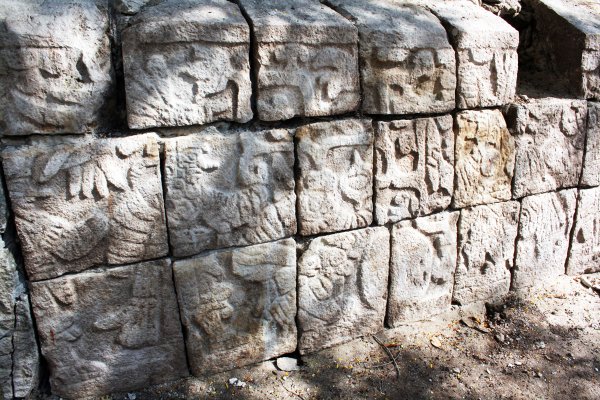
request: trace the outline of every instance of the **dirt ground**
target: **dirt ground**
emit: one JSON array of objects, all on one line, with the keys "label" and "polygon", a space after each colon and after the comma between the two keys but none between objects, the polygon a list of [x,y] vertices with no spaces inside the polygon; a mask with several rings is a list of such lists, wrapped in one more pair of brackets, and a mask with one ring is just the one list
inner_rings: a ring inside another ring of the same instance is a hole
[{"label": "dirt ground", "polygon": [[[102,398],[131,400],[150,399],[368,399],[600,399],[600,295],[592,289],[583,287],[578,278],[565,276],[531,294],[527,299],[511,297],[504,306],[487,309],[481,305],[461,309],[457,307],[447,314],[430,320],[379,333],[377,337],[397,361],[397,371],[385,349],[370,336],[313,355],[302,357],[300,370],[291,372],[278,371],[273,361],[216,375],[203,379],[191,378],[149,388],[145,391],[116,394]],[[600,285],[600,274],[585,275],[591,283]],[[245,387],[238,387],[228,382],[232,377],[245,382]]]}]

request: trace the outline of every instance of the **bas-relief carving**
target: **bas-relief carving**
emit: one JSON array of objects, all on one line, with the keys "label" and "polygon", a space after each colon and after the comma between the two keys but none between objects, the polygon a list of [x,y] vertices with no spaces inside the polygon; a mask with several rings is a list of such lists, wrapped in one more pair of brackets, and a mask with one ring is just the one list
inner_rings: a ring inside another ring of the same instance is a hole
[{"label": "bas-relief carving", "polygon": [[287,130],[239,131],[219,132],[212,127],[202,132],[165,141],[165,155],[166,203],[171,245],[175,256],[193,255],[207,249],[260,243],[278,239],[295,234],[296,229],[294,179],[293,175],[294,149],[291,135]]},{"label": "bas-relief carving", "polygon": [[124,391],[183,377],[187,372],[183,342],[169,260],[162,260],[72,275],[32,284],[32,301],[43,353],[50,367],[50,382],[54,393],[64,397],[75,398],[100,395],[116,391]]},{"label": "bas-relief carving", "polygon": [[396,222],[403,219],[430,214],[448,208],[453,193],[454,179],[454,142],[453,121],[451,115],[433,118],[379,122],[376,126],[375,151],[376,166],[375,179],[376,210],[375,214],[377,223],[382,225],[388,222]]},{"label": "bas-relief carving", "polygon": [[389,263],[389,231],[385,228],[370,228],[325,236],[311,240],[298,260],[298,327],[300,331],[299,348],[302,354],[313,352],[351,339],[363,335],[374,333],[382,329],[386,305]]},{"label": "bas-relief carving", "polygon": [[372,189],[373,131],[369,120],[348,120],[314,123],[300,127],[296,132],[297,150],[299,165],[298,194],[299,232],[304,235],[344,230],[368,226],[372,220]]},{"label": "bas-relief carving", "polygon": [[203,375],[234,368],[272,358],[296,350],[296,256],[295,243],[291,238],[277,242],[257,245],[231,250],[221,250],[191,259],[174,262],[175,279],[186,333],[187,349],[193,375]]},{"label": "bas-relief carving", "polygon": [[581,189],[579,192],[578,205],[575,220],[575,227],[573,233],[567,268],[567,273],[571,275],[600,272],[600,212],[600,187],[589,189]]},{"label": "bas-relief carving", "polygon": [[133,137],[113,139],[75,139],[56,144],[34,141],[27,145],[8,147],[3,151],[4,169],[19,236],[22,242],[26,268],[31,280],[51,278],[67,272],[77,272],[101,263],[124,264],[162,256],[168,252],[159,165],[158,143],[155,134],[146,134]]},{"label": "bas-relief carving", "polygon": [[581,180],[581,184],[587,186],[596,186],[600,185],[600,104],[596,102],[588,102],[588,117],[584,165]]}]

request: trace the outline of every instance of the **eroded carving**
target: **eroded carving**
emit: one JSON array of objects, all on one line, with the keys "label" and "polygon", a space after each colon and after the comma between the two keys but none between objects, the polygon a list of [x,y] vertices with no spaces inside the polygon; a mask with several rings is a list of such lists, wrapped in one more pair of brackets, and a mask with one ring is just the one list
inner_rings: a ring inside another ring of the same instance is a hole
[{"label": "eroded carving", "polygon": [[588,113],[587,130],[584,165],[581,180],[581,185],[592,186],[596,186],[600,185],[600,103],[592,102],[588,102]]},{"label": "eroded carving", "polygon": [[579,192],[577,211],[575,219],[575,227],[573,234],[567,269],[567,274],[574,275],[588,273],[600,272],[600,215],[598,211],[600,208],[600,187],[589,189],[581,189]]}]

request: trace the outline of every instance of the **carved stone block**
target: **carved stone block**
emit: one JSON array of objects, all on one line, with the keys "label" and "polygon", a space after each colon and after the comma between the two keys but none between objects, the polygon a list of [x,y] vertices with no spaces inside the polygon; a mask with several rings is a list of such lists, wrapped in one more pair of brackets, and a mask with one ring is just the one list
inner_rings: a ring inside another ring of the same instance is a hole
[{"label": "carved stone block", "polygon": [[301,354],[311,353],[360,336],[374,333],[382,329],[386,306],[389,264],[389,232],[385,227],[369,228],[319,237],[310,241],[298,261],[298,327],[300,332],[299,349]]},{"label": "carved stone block", "polygon": [[98,1],[54,0],[34,0],[23,2],[4,2],[0,7],[0,23],[4,24],[0,37],[0,130],[4,135],[20,135],[62,133],[83,133],[98,126],[114,84],[109,36],[109,22],[107,6]]},{"label": "carved stone block", "polygon": [[578,205],[575,220],[575,225],[567,267],[567,274],[574,275],[588,273],[600,272],[600,228],[600,212],[600,187],[589,189],[581,189],[579,192]]},{"label": "carved stone block", "polygon": [[519,226],[519,233],[516,246],[516,260],[513,275],[513,287],[516,291],[530,288],[564,274],[570,235],[574,217],[577,194],[576,189],[546,193],[523,198]]},{"label": "carved stone block", "polygon": [[514,141],[507,128],[502,113],[497,110],[483,110],[479,111],[465,111],[458,114],[456,118],[458,131],[456,137],[455,164],[456,182],[453,205],[458,208],[473,205],[491,203],[511,199],[511,185],[513,174],[515,156]]},{"label": "carved stone block", "polygon": [[292,352],[296,349],[297,335],[295,322],[296,310],[296,250],[293,238],[276,242],[213,252],[191,259],[176,261],[174,265],[175,279],[183,323],[185,327],[188,356],[192,373],[198,376],[240,367]]},{"label": "carved stone block", "polygon": [[456,265],[457,223],[459,216],[459,212],[447,213],[442,213],[398,223],[392,228],[391,243],[390,288],[386,322],[389,326],[394,327],[406,322],[422,319],[449,310],[451,303]]},{"label": "carved stone block", "polygon": [[301,127],[296,131],[297,151],[299,162],[298,195],[299,231],[303,235],[338,231],[369,226],[372,221],[372,191],[373,129],[369,120],[346,119],[337,121],[313,123]]},{"label": "carved stone block", "polygon": [[253,132],[244,130],[221,132],[212,127],[201,132],[165,140],[166,205],[172,252],[178,257],[192,255],[208,249],[261,243],[287,237],[296,233],[295,201],[293,168],[294,164],[294,147],[290,131],[279,129]]},{"label": "carved stone block", "polygon": [[509,291],[511,279],[510,271],[513,266],[515,243],[520,206],[517,201],[506,202],[479,206],[462,210],[458,228],[458,258],[454,289],[453,300],[463,305],[479,301],[494,302],[502,299]]},{"label": "carved stone block", "polygon": [[448,40],[446,32],[438,19],[425,8],[407,4],[393,3],[387,0],[328,0],[327,2],[343,14],[349,16],[356,21],[360,36],[361,77],[364,97],[362,106],[363,112],[373,114],[439,113],[449,111],[455,107],[456,71],[455,53]]},{"label": "carved stone block", "polygon": [[202,124],[219,120],[246,122],[253,118],[250,104],[251,88],[249,61],[249,28],[238,7],[234,4],[225,0],[168,0],[151,7],[146,7],[131,20],[131,26],[123,30],[123,63],[129,128],[140,128]]},{"label": "carved stone block", "polygon": [[453,193],[454,177],[454,136],[452,115],[438,117],[376,123],[375,154],[376,165],[375,170],[375,215],[377,223],[382,225],[388,222],[396,222],[403,219],[426,215],[449,207]]},{"label": "carved stone block", "polygon": [[508,106],[505,113],[509,130],[514,135],[516,151],[514,174],[513,197],[518,198],[525,196],[578,185],[582,167],[586,132],[587,106],[585,101],[579,100],[544,98],[521,104],[512,104]]},{"label": "carved stone block", "polygon": [[254,56],[257,68],[257,110],[261,120],[271,121],[288,119],[297,116],[317,116],[341,114],[355,110],[358,106],[360,97],[358,62],[358,36],[356,28],[347,20],[316,0],[238,0],[249,17],[257,43]]},{"label": "carved stone block", "polygon": [[62,397],[75,398],[98,396],[112,392],[130,390],[186,376],[188,372],[185,357],[183,339],[169,260],[161,260],[72,275],[32,284],[32,302],[43,353],[49,365],[51,386],[54,393]]},{"label": "carved stone block", "polygon": [[29,279],[36,280],[51,278],[69,272],[81,271],[95,265],[106,264],[125,264],[167,255],[168,248],[159,164],[159,152],[156,135],[145,134],[132,137],[110,139],[62,138],[50,142],[49,137],[31,141],[28,145],[8,147],[3,151],[3,165]]},{"label": "carved stone block", "polygon": [[508,103],[514,98],[516,90],[518,63],[517,49],[519,42],[519,32],[499,17],[486,11],[481,7],[468,1],[430,1],[426,4],[442,21],[447,28],[448,34],[457,54],[457,107],[461,109],[498,106]]},{"label": "carved stone block", "polygon": [[588,121],[585,152],[585,157],[583,170],[581,180],[582,185],[589,186],[596,186],[600,185],[600,103],[592,102],[588,102]]}]

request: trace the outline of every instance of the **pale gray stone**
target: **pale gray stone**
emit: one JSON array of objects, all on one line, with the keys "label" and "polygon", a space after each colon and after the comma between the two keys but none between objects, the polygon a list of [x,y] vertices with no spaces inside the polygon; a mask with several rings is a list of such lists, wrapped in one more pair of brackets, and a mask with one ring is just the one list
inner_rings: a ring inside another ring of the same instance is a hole
[{"label": "pale gray stone", "polygon": [[333,7],[354,20],[358,28],[360,37],[361,80],[363,91],[362,112],[373,114],[394,114],[439,113],[449,111],[455,107],[456,73],[455,53],[448,40],[446,32],[438,19],[423,7],[384,0],[327,0]]},{"label": "pale gray stone", "polygon": [[600,185],[600,103],[590,102],[588,104],[588,119],[584,164],[581,180],[581,184],[587,186],[596,186]]},{"label": "pale gray stone", "polygon": [[281,129],[252,131],[244,130],[219,132],[216,128],[212,127],[205,130],[185,136],[165,140],[166,205],[170,237],[173,254],[178,257],[196,254],[207,249],[262,243],[290,236],[296,233],[294,178],[294,147],[291,132]]},{"label": "pale gray stone", "polygon": [[541,46],[550,55],[549,59],[553,69],[562,77],[567,78],[569,85],[569,89],[581,98],[588,99],[600,99],[600,3],[596,0],[533,0],[529,2],[533,8],[536,22],[536,29],[542,42]]},{"label": "pale gray stone", "polygon": [[15,330],[13,336],[13,359],[12,380],[14,391],[14,396],[18,398],[28,398],[33,389],[37,388],[39,383],[40,373],[39,353],[38,348],[29,301],[29,295],[23,294],[17,298],[15,306]]},{"label": "pale gray stone", "polygon": [[13,367],[13,351],[14,353],[13,338],[16,318],[15,311],[15,307],[20,290],[21,291],[16,262],[12,254],[6,246],[4,240],[0,239],[0,388],[4,399],[13,399],[13,393],[12,371]]},{"label": "pale gray stone", "polygon": [[509,131],[513,134],[515,141],[515,159],[513,197],[516,198],[563,188],[577,186],[581,173],[586,132],[587,106],[585,101],[564,99],[544,98],[521,103],[509,105],[505,112]]},{"label": "pale gray stone", "polygon": [[293,352],[296,348],[297,332],[295,323],[296,309],[296,246],[293,239],[285,239],[280,241],[227,250],[216,251],[191,259],[176,261],[174,265],[175,279],[183,323],[185,327],[188,357],[192,373],[198,376],[236,368]]},{"label": "pale gray stone", "polygon": [[299,350],[301,354],[306,354],[344,342],[363,335],[373,334],[383,328],[387,295],[389,263],[389,231],[383,227],[358,230],[319,237],[310,241],[298,260],[298,308]]},{"label": "pale gray stone", "polygon": [[40,282],[33,282],[31,298],[43,354],[49,364],[50,382],[53,393],[65,398],[77,398],[97,396],[117,391],[126,391],[183,377],[188,374],[177,304],[169,260],[160,260],[101,270],[91,271]]},{"label": "pale gray stone", "polygon": [[234,4],[225,0],[166,0],[155,6],[147,6],[130,21],[131,26],[123,30],[123,61],[129,128],[140,128],[202,124],[219,120],[246,122],[253,118],[250,104],[251,90],[249,59],[249,28],[238,7]]},{"label": "pale gray stone", "polygon": [[516,91],[518,64],[517,48],[519,43],[519,32],[501,18],[468,1],[428,1],[427,5],[444,23],[457,54],[457,93],[456,106],[461,109],[498,106],[508,103],[514,98]]},{"label": "pale gray stone", "polygon": [[598,228],[600,221],[600,187],[589,189],[580,189],[579,195],[574,229],[567,267],[567,274],[574,275],[588,273],[600,272],[600,231]]},{"label": "pale gray stone", "polygon": [[249,17],[256,40],[256,46],[254,50],[257,72],[257,110],[261,120],[271,121],[288,119],[297,116],[319,116],[340,114],[352,111],[358,107],[360,98],[358,63],[358,34],[356,28],[347,20],[329,8],[320,4],[318,0],[238,0],[241,6]]},{"label": "pale gray stone", "polygon": [[446,209],[449,205],[453,194],[454,178],[454,136],[452,115],[447,116],[376,123],[375,154],[375,215],[377,223],[381,225],[387,223],[429,214]]},{"label": "pale gray stone", "polygon": [[3,152],[3,165],[29,279],[34,280],[45,279],[103,264],[125,264],[167,255],[168,249],[160,172],[159,150],[156,135],[145,134],[131,137],[108,139],[76,138],[51,138],[31,139],[30,144],[7,147]]},{"label": "pale gray stone", "polygon": [[391,237],[391,253],[389,297],[386,321],[389,326],[395,327],[407,322],[423,319],[450,310],[456,265],[457,223],[459,216],[459,212],[448,213],[444,212],[434,215],[401,222],[393,226]]},{"label": "pale gray stone", "polygon": [[141,9],[145,5],[150,2],[157,2],[157,0],[114,0],[113,3],[114,8],[119,12],[126,15],[133,15],[138,13]]},{"label": "pale gray stone", "polygon": [[462,210],[458,228],[458,258],[453,297],[453,301],[463,305],[480,301],[493,302],[501,300],[509,291],[511,279],[511,270],[513,266],[515,244],[520,204],[515,201],[506,202],[479,206]]},{"label": "pale gray stone", "polygon": [[98,127],[101,117],[112,91],[114,76],[111,63],[111,48],[108,34],[109,24],[107,6],[98,1],[56,0],[30,0],[21,2],[7,1],[0,5],[0,22],[4,26],[0,35],[0,113],[0,129],[4,135],[18,135],[62,133],[83,133]]},{"label": "pale gray stone", "polygon": [[299,230],[302,235],[308,235],[326,232],[331,232],[369,226],[372,221],[372,191],[373,129],[369,120],[347,119],[342,120],[309,124],[298,128],[295,135],[299,174],[298,179],[298,214]]},{"label": "pale gray stone", "polygon": [[498,110],[483,110],[479,111],[466,111],[459,113],[456,117],[457,133],[456,137],[455,164],[456,182],[453,205],[458,208],[474,205],[490,203],[511,199],[511,185],[513,174],[515,155],[514,140],[507,128],[502,113]]},{"label": "pale gray stone", "polygon": [[526,197],[522,201],[521,212],[519,222],[519,230],[516,247],[516,254],[515,267],[513,273],[513,289],[518,290],[526,290],[565,274],[565,262],[567,257],[570,235],[574,217],[577,194],[576,188],[557,192],[552,192]]}]

